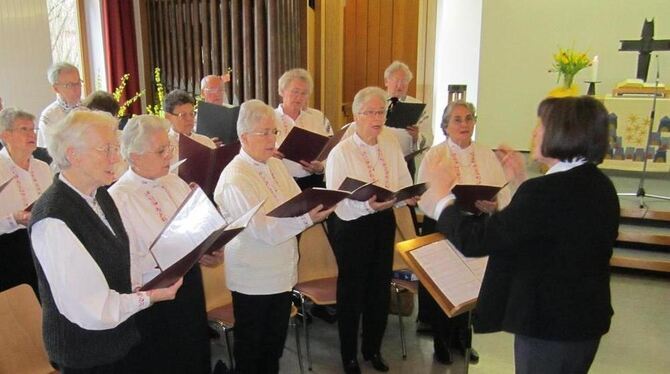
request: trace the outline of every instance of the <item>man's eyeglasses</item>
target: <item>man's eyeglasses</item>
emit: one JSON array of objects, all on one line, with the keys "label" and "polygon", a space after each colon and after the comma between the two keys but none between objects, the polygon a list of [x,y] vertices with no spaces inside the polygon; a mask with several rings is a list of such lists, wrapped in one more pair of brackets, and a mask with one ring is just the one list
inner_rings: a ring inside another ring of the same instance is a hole
[{"label": "man's eyeglasses", "polygon": [[108,158],[114,155],[118,155],[119,154],[120,146],[117,144],[107,144],[93,149],[97,151],[104,153]]},{"label": "man's eyeglasses", "polygon": [[75,82],[57,83],[55,85],[63,86],[67,89],[71,89],[77,87],[81,87],[81,86],[83,82],[82,80],[77,81],[79,82]]},{"label": "man's eyeglasses", "polygon": [[279,132],[279,130],[275,128],[276,129],[268,129],[263,131],[255,132],[249,132],[248,134],[252,135],[263,136],[265,137],[270,136],[277,136],[277,135]]},{"label": "man's eyeglasses", "polygon": [[26,134],[32,133],[33,134],[37,133],[37,128],[21,127],[17,127],[19,128],[14,128],[7,130],[10,131],[14,131]]},{"label": "man's eyeglasses", "polygon": [[383,116],[386,114],[386,110],[375,110],[377,111],[371,110],[366,110],[368,111],[364,111],[357,113],[364,116],[370,116],[368,117],[377,116]]},{"label": "man's eyeglasses", "polygon": [[178,113],[169,113],[172,115],[176,116],[180,119],[190,118],[194,118],[196,114],[195,110],[190,112]]}]

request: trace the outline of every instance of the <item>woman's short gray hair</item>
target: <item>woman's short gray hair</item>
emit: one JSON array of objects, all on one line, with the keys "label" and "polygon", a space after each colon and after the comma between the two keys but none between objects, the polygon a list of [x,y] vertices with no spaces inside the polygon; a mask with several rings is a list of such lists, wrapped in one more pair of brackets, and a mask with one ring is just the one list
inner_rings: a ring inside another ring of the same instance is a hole
[{"label": "woman's short gray hair", "polygon": [[458,101],[453,101],[446,106],[443,112],[441,126],[444,129],[446,129],[451,118],[451,116],[456,107],[460,106],[466,108],[472,115],[476,119],[476,110],[475,105],[469,102],[462,100],[456,100]]},{"label": "woman's short gray hair", "polygon": [[408,65],[400,61],[396,60],[391,63],[384,71],[384,80],[388,80],[395,71],[400,70],[404,73],[409,83],[413,78],[413,74],[409,68]]},{"label": "woman's short gray hair", "polygon": [[130,161],[130,153],[142,154],[148,150],[148,139],[155,133],[162,131],[167,133],[170,127],[169,121],[154,115],[139,115],[131,118],[123,129],[121,137],[121,154],[124,160]]},{"label": "woman's short gray hair", "polygon": [[354,98],[352,105],[352,110],[353,114],[359,114],[360,111],[364,104],[368,102],[371,98],[375,97],[379,98],[382,102],[386,102],[386,91],[378,87],[371,86],[362,89],[358,91]]},{"label": "woman's short gray hair", "polygon": [[34,122],[36,116],[17,108],[9,107],[0,111],[0,133],[5,131],[12,130],[14,125],[15,121],[22,119],[30,120]]},{"label": "woman's short gray hair", "polygon": [[278,85],[278,92],[280,96],[283,96],[283,93],[291,82],[297,79],[304,81],[308,84],[309,94],[310,95],[312,94],[314,85],[313,80],[310,74],[307,70],[300,68],[296,68],[287,71],[279,78]]},{"label": "woman's short gray hair", "polygon": [[67,62],[60,62],[54,64],[50,66],[47,72],[47,79],[51,85],[58,83],[58,80],[61,73],[67,71],[77,71],[78,73],[78,68],[74,65]]},{"label": "woman's short gray hair", "polygon": [[47,135],[47,149],[49,154],[53,159],[53,164],[57,170],[65,170],[71,166],[66,156],[67,148],[84,148],[86,145],[86,140],[84,135],[94,127],[105,127],[110,129],[116,131],[118,124],[117,119],[108,113],[99,111],[73,110],[62,120],[53,125],[46,128]]},{"label": "woman's short gray hair", "polygon": [[245,133],[251,132],[260,121],[266,118],[270,118],[276,120],[277,116],[273,108],[266,104],[262,101],[257,99],[253,99],[245,102],[240,106],[239,116],[236,124],[238,137]]}]

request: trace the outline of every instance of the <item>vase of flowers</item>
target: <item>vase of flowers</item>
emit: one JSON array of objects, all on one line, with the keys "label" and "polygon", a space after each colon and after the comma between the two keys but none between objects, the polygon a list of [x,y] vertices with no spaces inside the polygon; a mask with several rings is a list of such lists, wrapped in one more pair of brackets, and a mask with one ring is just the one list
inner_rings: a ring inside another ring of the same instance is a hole
[{"label": "vase of flowers", "polygon": [[557,84],[562,79],[562,85],[552,90],[549,95],[555,97],[576,96],[578,92],[579,88],[574,82],[574,78],[578,72],[586,67],[591,65],[591,59],[587,56],[586,52],[581,52],[570,49],[566,49],[560,48],[558,52],[552,56],[554,61],[552,67],[549,71],[558,73],[557,80]]}]

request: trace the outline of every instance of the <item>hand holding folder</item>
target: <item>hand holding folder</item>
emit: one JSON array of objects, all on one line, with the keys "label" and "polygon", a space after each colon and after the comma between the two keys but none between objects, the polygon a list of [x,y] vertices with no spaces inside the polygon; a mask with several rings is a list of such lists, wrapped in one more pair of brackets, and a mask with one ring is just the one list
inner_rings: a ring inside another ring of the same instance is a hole
[{"label": "hand holding folder", "polygon": [[376,201],[379,202],[388,201],[394,199],[398,201],[402,201],[413,197],[422,195],[427,189],[426,183],[420,183],[403,188],[395,192],[373,184],[372,182],[368,183],[353,178],[347,177],[340,186],[339,189],[345,191],[350,191],[351,195],[347,197],[357,201],[368,201],[372,196],[376,196]]},{"label": "hand holding folder", "polygon": [[457,204],[464,210],[474,214],[479,214],[480,210],[475,205],[476,201],[482,200],[487,201],[493,200],[499,191],[507,185],[507,184],[500,186],[459,184],[452,187],[452,192],[456,197]]},{"label": "hand holding folder", "polygon": [[241,232],[260,208],[262,202],[228,225],[201,188],[195,188],[187,197],[151,245],[149,250],[157,264],[160,272],[157,276],[147,281],[140,290],[147,290],[166,287],[174,283],[191,269],[204,254],[209,254],[221,248]]}]

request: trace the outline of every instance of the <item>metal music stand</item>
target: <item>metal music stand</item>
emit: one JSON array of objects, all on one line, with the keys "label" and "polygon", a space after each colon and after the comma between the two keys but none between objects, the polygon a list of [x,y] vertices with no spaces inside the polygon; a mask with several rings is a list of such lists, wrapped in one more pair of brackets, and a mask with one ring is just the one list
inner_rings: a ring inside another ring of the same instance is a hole
[{"label": "metal music stand", "polygon": [[657,100],[659,94],[659,90],[660,68],[658,55],[656,55],[657,69],[656,76],[655,87],[649,124],[649,131],[644,153],[643,167],[637,192],[619,193],[616,195],[621,196],[635,196],[639,198],[639,208],[646,208],[645,198],[651,198],[670,201],[670,197],[666,196],[651,194],[647,194],[645,190],[644,185],[647,176],[648,152],[652,136],[653,126],[655,119],[655,115]]}]

